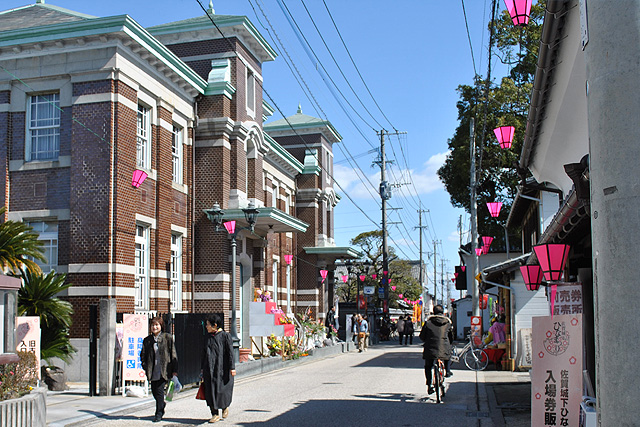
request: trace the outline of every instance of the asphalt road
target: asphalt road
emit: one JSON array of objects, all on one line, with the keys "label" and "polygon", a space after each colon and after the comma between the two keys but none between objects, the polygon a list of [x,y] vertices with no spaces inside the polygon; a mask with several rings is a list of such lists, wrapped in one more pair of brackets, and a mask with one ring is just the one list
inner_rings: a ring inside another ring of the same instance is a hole
[{"label": "asphalt road", "polygon": [[[436,404],[433,396],[427,396],[421,354],[422,346],[377,345],[364,353],[345,353],[278,371],[238,380],[235,386],[233,401],[228,418],[215,424],[229,426],[384,426],[492,426],[482,372],[478,374],[460,366],[454,366],[454,376],[448,379],[448,390],[444,403]],[[187,390],[177,395],[174,401],[168,403],[164,420],[154,425],[170,426],[179,425],[208,425],[210,414],[205,402],[195,400],[195,390]],[[119,426],[150,426],[154,408],[150,405],[128,412],[103,416],[90,425]]]}]

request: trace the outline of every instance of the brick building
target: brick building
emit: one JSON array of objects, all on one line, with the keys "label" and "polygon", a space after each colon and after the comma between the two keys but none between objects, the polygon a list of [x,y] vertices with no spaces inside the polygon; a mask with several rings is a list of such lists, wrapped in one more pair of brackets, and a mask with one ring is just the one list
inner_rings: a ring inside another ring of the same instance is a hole
[{"label": "brick building", "polygon": [[[329,123],[296,113],[288,132],[279,120],[263,128],[263,123],[274,111],[262,98],[262,64],[274,60],[276,54],[246,17],[215,15],[212,6],[204,16],[144,29],[128,15],[99,18],[38,2],[0,13],[0,162],[5,185],[0,195],[8,219],[25,221],[34,227],[45,244],[48,263],[42,266],[66,274],[73,285],[65,296],[75,308],[71,338],[85,339],[88,335],[88,307],[103,298],[115,298],[118,313],[221,312],[230,317],[231,274],[229,237],[225,231],[217,231],[204,211],[219,202],[226,220],[236,220],[239,226],[247,225],[242,210],[252,202],[260,211],[254,233],[240,232],[237,247],[238,330],[242,345],[248,345],[248,304],[258,287],[272,292],[282,308],[295,313],[310,307],[321,318],[332,296],[333,277],[321,284],[318,269],[331,267],[336,259],[358,255],[349,248],[336,248],[333,242],[333,208],[339,199],[331,185],[332,145],[342,139]],[[149,175],[137,189],[130,183],[135,169]],[[291,266],[284,261],[287,254],[295,255]],[[224,36],[211,24],[211,16]]]}]

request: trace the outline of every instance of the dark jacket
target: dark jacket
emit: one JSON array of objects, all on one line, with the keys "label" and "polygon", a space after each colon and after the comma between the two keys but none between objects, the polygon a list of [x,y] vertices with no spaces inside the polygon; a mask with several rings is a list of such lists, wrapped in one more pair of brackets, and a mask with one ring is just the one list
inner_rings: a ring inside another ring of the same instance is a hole
[{"label": "dark jacket", "polygon": [[[173,336],[165,332],[161,332],[158,336],[158,348],[161,364],[161,375],[163,379],[167,380],[171,379],[173,373],[177,372],[178,364],[177,355],[174,344]],[[140,355],[141,364],[149,381],[151,380],[155,363],[154,338],[152,333],[144,339]]]},{"label": "dark jacket", "polygon": [[336,324],[335,313],[333,310],[330,310],[327,315],[326,321],[325,322],[325,326],[329,328],[332,326],[338,329]]},{"label": "dark jacket", "polygon": [[406,319],[404,325],[404,334],[407,335],[413,335],[414,331],[414,326],[412,321],[410,320],[412,319]]},{"label": "dark jacket", "polygon": [[202,353],[201,364],[207,405],[214,410],[227,408],[230,404],[232,399],[234,379],[230,371],[235,369],[232,340],[230,334],[222,330],[220,330],[213,334],[208,334],[206,338],[205,346]]},{"label": "dark jacket", "polygon": [[419,338],[424,342],[423,359],[434,359],[449,360],[451,356],[451,345],[453,341],[453,332],[451,320],[447,317],[443,315],[434,315],[429,317],[423,325]]}]

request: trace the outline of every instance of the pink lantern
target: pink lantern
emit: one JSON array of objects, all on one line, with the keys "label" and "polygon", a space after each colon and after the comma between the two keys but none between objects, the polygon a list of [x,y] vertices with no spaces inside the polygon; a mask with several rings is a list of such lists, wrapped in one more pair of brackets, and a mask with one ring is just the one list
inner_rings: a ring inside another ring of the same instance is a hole
[{"label": "pink lantern", "polygon": [[287,265],[291,265],[293,257],[293,255],[289,254],[288,255],[284,255],[284,258]]},{"label": "pink lantern", "polygon": [[359,277],[360,281],[364,282],[366,278],[366,275],[363,274],[359,275]]},{"label": "pink lantern", "polygon": [[322,278],[322,282],[321,282],[322,284],[325,280],[327,276],[328,272],[328,270],[320,270],[320,274]]},{"label": "pink lantern", "polygon": [[341,278],[343,282],[343,283],[347,283],[348,279],[348,275],[342,275]]},{"label": "pink lantern", "polygon": [[513,138],[515,130],[515,127],[511,126],[502,126],[494,129],[494,134],[495,134],[501,148],[506,149],[511,148]]},{"label": "pink lantern", "polygon": [[483,236],[482,238],[483,244],[482,251],[483,249],[483,254],[488,254],[489,250],[489,248],[494,238],[489,236]]},{"label": "pink lantern", "polygon": [[454,278],[457,278],[459,274],[460,273],[456,272],[454,274]]},{"label": "pink lantern", "polygon": [[398,297],[402,299],[403,298],[403,294],[398,294]]},{"label": "pink lantern", "polygon": [[548,282],[560,280],[563,274],[564,268],[569,254],[570,246],[563,244],[545,244],[534,246],[534,250],[537,257],[546,281]]},{"label": "pink lantern", "polygon": [[388,271],[383,271],[383,275],[386,276],[388,275]]},{"label": "pink lantern", "polygon": [[514,25],[517,26],[526,26],[529,21],[532,2],[531,0],[505,0],[505,4]]},{"label": "pink lantern", "polygon": [[453,280],[451,281],[455,283],[456,278],[455,277],[450,280]]},{"label": "pink lantern", "polygon": [[145,172],[137,169],[133,173],[132,181],[132,185],[133,187],[138,188],[144,181],[147,177],[149,175]]},{"label": "pink lantern", "polygon": [[489,212],[491,217],[498,217],[501,209],[502,203],[500,202],[488,202],[487,205]]},{"label": "pink lantern", "polygon": [[230,221],[228,221],[223,224],[229,234],[234,234],[235,229],[236,225],[236,221],[234,220]]},{"label": "pink lantern", "polygon": [[539,265],[527,265],[519,267],[524,280],[527,290],[532,291],[536,291],[539,289],[542,279],[542,270]]},{"label": "pink lantern", "polygon": [[376,280],[377,276],[378,275],[374,273],[374,274],[371,275],[372,279],[375,280]]},{"label": "pink lantern", "polygon": [[392,291],[395,291],[396,290],[396,286],[391,286]]},{"label": "pink lantern", "polygon": [[475,251],[477,256],[481,256],[483,253],[483,248],[476,248]]},{"label": "pink lantern", "polygon": [[465,272],[466,271],[466,267],[467,266],[463,265],[461,267],[462,272]]}]

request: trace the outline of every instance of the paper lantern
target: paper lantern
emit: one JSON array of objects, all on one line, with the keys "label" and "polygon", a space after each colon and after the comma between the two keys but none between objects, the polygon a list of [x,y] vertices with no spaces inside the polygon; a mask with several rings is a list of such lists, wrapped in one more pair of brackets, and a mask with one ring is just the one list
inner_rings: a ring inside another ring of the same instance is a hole
[{"label": "paper lantern", "polygon": [[527,290],[532,291],[536,291],[539,289],[542,279],[542,268],[538,265],[527,265],[519,267]]},{"label": "paper lantern", "polygon": [[495,134],[501,148],[506,149],[511,148],[513,138],[515,130],[515,127],[511,126],[502,126],[494,129],[494,134]]},{"label": "paper lantern", "polygon": [[321,282],[322,284],[325,280],[327,276],[328,272],[328,270],[320,270],[320,274],[322,278],[322,282]]},{"label": "paper lantern", "polygon": [[376,280],[377,276],[378,275],[374,273],[374,274],[371,275],[372,279],[375,280]]},{"label": "paper lantern", "polygon": [[534,249],[546,281],[548,282],[560,280],[563,274],[564,268],[569,254],[570,246],[563,244],[545,244],[534,246]]},{"label": "paper lantern", "polygon": [[136,170],[133,172],[132,181],[132,186],[136,188],[138,188],[144,181],[147,177],[149,175],[145,172],[141,170]]},{"label": "paper lantern", "polygon": [[230,234],[234,234],[236,225],[236,221],[234,220],[232,221],[228,221],[223,224],[225,228],[228,232]]},{"label": "paper lantern", "polygon": [[391,286],[392,291],[395,291],[396,290],[396,286]]},{"label": "paper lantern", "polygon": [[530,0],[504,0],[508,11],[514,25],[517,26],[525,26],[528,24],[530,16],[532,1]]},{"label": "paper lantern", "polygon": [[289,255],[284,255],[284,258],[287,265],[291,265],[293,257],[293,255]]},{"label": "paper lantern", "polygon": [[488,202],[487,204],[486,202],[491,217],[498,217],[502,206],[502,202]]},{"label": "paper lantern", "polygon": [[483,254],[483,248],[476,248],[475,251],[477,256],[479,256]]},{"label": "paper lantern", "polygon": [[364,282],[366,278],[366,275],[363,274],[359,275],[359,277],[360,281]]},{"label": "paper lantern", "polygon": [[342,275],[341,278],[343,282],[343,283],[347,283],[348,279],[348,275]]},{"label": "paper lantern", "polygon": [[488,295],[486,294],[482,294],[484,295],[480,295],[479,302],[479,308],[482,310],[486,309],[488,304]]},{"label": "paper lantern", "polygon": [[487,254],[489,252],[489,248],[494,238],[489,236],[483,236],[482,238],[483,244],[482,251],[483,249],[483,254]]}]

